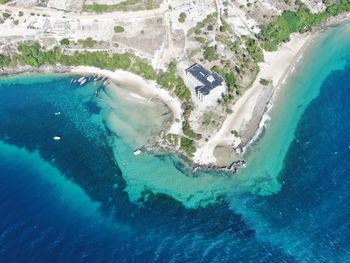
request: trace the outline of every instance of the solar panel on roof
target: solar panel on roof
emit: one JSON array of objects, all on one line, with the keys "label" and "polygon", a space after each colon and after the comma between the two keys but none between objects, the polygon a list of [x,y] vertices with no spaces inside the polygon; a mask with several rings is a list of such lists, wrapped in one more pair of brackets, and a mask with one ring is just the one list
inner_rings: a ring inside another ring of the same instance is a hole
[{"label": "solar panel on roof", "polygon": [[195,87],[196,93],[200,93],[204,95],[209,95],[210,91],[221,85],[222,85],[223,80],[218,74],[214,73],[212,73],[200,65],[199,64],[195,64],[185,70],[188,72],[200,82],[202,83],[202,86]]}]

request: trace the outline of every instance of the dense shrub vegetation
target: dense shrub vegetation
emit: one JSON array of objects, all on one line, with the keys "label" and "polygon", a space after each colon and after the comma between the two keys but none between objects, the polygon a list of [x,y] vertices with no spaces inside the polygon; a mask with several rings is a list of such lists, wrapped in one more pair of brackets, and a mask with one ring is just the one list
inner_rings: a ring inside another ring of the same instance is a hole
[{"label": "dense shrub vegetation", "polygon": [[196,150],[196,148],[194,144],[194,141],[190,139],[185,137],[181,137],[180,146],[180,147],[186,154],[188,156],[192,157]]},{"label": "dense shrub vegetation", "polygon": [[318,26],[327,19],[332,16],[336,16],[344,12],[350,11],[350,0],[339,0],[337,3],[330,6],[322,13],[313,14],[303,5],[299,10],[295,12],[291,11],[285,11],[276,21],[269,24],[264,27],[261,33],[260,37],[262,41],[263,48],[269,51],[276,50],[278,45],[283,42],[288,41],[290,34],[294,32],[298,32],[302,33],[310,30],[312,26]]},{"label": "dense shrub vegetation", "polygon": [[202,49],[204,49],[203,54],[204,58],[210,62],[214,61],[214,60],[218,59],[218,54],[216,52],[215,47],[211,46],[206,46]]},{"label": "dense shrub vegetation", "polygon": [[245,44],[248,52],[250,56],[253,60],[255,62],[261,62],[264,60],[263,53],[261,47],[260,47],[258,42],[254,39],[252,38],[250,38],[246,40]]},{"label": "dense shrub vegetation", "polygon": [[140,0],[126,0],[116,4],[109,5],[105,4],[98,4],[94,3],[91,5],[83,5],[83,11],[86,12],[92,12],[101,13],[105,12],[122,11],[128,10],[129,7],[133,5],[139,4],[142,1]]},{"label": "dense shrub vegetation", "polygon": [[97,41],[93,39],[90,37],[89,37],[85,39],[80,39],[78,42],[85,48],[93,48],[97,42]]},{"label": "dense shrub vegetation", "polygon": [[182,101],[186,102],[190,102],[191,100],[191,94],[189,90],[184,83],[182,78],[177,75],[176,70],[176,66],[175,62],[171,62],[169,65],[168,70],[165,72],[160,72],[157,77],[157,83],[161,86],[166,89],[174,92]]},{"label": "dense shrub vegetation", "polygon": [[66,46],[67,46],[71,43],[70,42],[68,38],[62,38],[64,39],[60,40],[60,44]]},{"label": "dense shrub vegetation", "polygon": [[159,4],[152,0],[143,1],[139,0],[125,0],[121,2],[116,4],[99,4],[95,3],[91,4],[84,4],[83,7],[83,12],[90,12],[101,13],[106,12],[123,11],[132,10],[153,9],[159,7]]}]

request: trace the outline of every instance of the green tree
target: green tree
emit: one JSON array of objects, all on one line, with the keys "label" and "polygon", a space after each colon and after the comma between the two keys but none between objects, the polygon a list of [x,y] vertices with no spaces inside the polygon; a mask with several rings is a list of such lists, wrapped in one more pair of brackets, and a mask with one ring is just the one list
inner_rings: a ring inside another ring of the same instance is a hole
[{"label": "green tree", "polygon": [[181,12],[183,13],[180,13],[178,20],[180,23],[184,23],[186,19],[187,15],[185,12]]},{"label": "green tree", "polygon": [[93,48],[94,46],[94,45],[98,42],[94,40],[90,37],[89,37],[84,40],[80,40],[79,42],[83,44],[81,45],[85,48]]},{"label": "green tree", "polygon": [[125,31],[124,27],[123,27],[119,25],[115,26],[114,29],[115,33],[121,33]]},{"label": "green tree", "polygon": [[264,58],[263,59],[263,54],[262,50],[259,45],[257,41],[255,39],[251,38],[250,38],[245,42],[247,50],[252,59],[256,62],[262,62]]},{"label": "green tree", "polygon": [[11,61],[10,58],[2,54],[0,54],[0,67],[3,68],[9,65]]},{"label": "green tree", "polygon": [[67,46],[71,43],[70,42],[68,38],[64,38],[60,40],[60,44],[66,46]]},{"label": "green tree", "polygon": [[205,59],[209,61],[210,62],[215,60],[218,59],[218,56],[215,50],[215,47],[211,46],[205,46],[204,49],[203,55]]},{"label": "green tree", "polygon": [[182,138],[181,136],[180,147],[188,156],[192,157],[196,150],[196,148],[194,144],[193,140],[192,140],[188,138],[183,136]]},{"label": "green tree", "polygon": [[261,82],[259,83],[265,86],[266,86],[270,83],[269,82],[267,79],[261,78],[259,82]]}]

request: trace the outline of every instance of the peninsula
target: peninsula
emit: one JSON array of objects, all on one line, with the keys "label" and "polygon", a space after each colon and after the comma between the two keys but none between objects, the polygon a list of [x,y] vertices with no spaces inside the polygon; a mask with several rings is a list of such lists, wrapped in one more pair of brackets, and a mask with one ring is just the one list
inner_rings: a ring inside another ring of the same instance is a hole
[{"label": "peninsula", "polygon": [[0,74],[5,75],[37,71],[66,72],[82,75],[102,75],[117,83],[129,82],[162,101],[170,108],[173,114],[173,121],[157,146],[180,152],[197,164],[204,165],[226,166],[241,160],[247,145],[255,139],[265,120],[264,116],[275,93],[295,66],[313,37],[316,30],[333,23],[339,23],[348,18],[350,2],[342,0],[331,1],[299,0],[284,1],[274,0],[254,2],[243,0],[232,1],[223,0],[63,0],[2,0],[0,6]]}]

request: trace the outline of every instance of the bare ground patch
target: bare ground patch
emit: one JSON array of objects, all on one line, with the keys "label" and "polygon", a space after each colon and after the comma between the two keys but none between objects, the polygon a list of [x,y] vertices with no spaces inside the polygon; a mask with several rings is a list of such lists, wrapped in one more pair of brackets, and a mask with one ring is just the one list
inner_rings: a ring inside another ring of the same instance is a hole
[{"label": "bare ground patch", "polygon": [[121,43],[133,48],[153,55],[161,46],[165,42],[166,32],[164,22],[162,18],[151,18],[153,19],[142,20],[125,23],[121,24],[126,30],[122,33],[115,33],[113,37],[113,41]]}]

